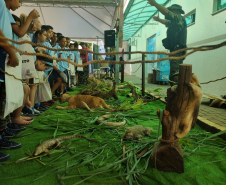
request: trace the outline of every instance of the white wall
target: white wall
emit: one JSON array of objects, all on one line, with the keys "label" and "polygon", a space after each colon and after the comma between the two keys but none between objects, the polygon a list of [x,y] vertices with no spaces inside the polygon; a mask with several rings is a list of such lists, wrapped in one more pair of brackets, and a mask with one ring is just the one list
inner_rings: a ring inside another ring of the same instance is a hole
[{"label": "white wall", "polygon": [[[195,24],[188,27],[188,39],[187,43],[188,47],[197,47],[201,45],[207,45],[218,44],[226,40],[226,23],[225,25],[226,10],[212,16],[213,10],[213,0],[171,0],[167,7],[173,4],[180,4],[183,8],[186,14],[196,9],[196,17]],[[193,72],[196,73],[200,81],[200,82],[204,82],[217,79],[226,76],[226,54],[225,47],[212,51],[202,52],[198,52],[194,54],[187,57],[184,61],[184,63],[193,64]],[[165,51],[165,49],[162,45],[162,41],[166,36],[166,26],[160,24],[156,25],[145,25],[139,30],[135,36],[141,36],[139,37],[134,37],[137,38],[137,47],[132,47],[132,51],[147,51],[147,39],[149,38],[161,30],[162,32],[156,39],[156,51]],[[226,94],[226,79],[221,81],[217,82],[206,85],[202,85],[203,91],[210,94],[217,95]],[[137,60],[141,60],[141,55],[137,54],[132,55],[131,61]],[[132,72],[136,71],[139,65],[132,65]],[[141,77],[141,67],[135,74],[136,76]],[[149,23],[155,23],[152,19]],[[162,14],[159,18],[164,18]]]}]

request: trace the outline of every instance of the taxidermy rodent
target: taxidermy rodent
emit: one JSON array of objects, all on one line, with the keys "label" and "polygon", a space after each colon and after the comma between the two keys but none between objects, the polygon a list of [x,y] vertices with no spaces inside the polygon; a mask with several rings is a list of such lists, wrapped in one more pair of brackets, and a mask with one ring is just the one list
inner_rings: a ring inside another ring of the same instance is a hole
[{"label": "taxidermy rodent", "polygon": [[127,129],[123,137],[122,138],[122,139],[126,139],[128,141],[135,140],[139,140],[144,136],[149,136],[151,132],[153,129],[150,127],[145,127],[141,125],[137,125],[132,127],[127,128]]}]

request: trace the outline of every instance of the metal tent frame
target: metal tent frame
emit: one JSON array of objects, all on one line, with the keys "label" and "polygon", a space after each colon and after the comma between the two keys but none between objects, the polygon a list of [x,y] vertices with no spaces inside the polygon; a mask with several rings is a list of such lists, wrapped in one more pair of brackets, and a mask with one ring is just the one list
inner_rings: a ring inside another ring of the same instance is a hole
[{"label": "metal tent frame", "polygon": [[114,28],[116,22],[115,18],[117,14],[117,8],[121,0],[51,0],[23,0],[22,5],[19,9],[12,13],[18,16],[22,13],[28,14],[32,9],[36,9],[40,15],[40,20],[43,25],[51,25],[54,29],[55,32],[59,32],[68,37],[75,40],[83,40],[87,42],[91,42],[97,38],[104,39],[104,30],[109,30]]},{"label": "metal tent frame", "polygon": [[[145,25],[152,25],[157,23],[150,24],[152,23],[148,23],[152,17],[156,14],[157,10],[157,9],[149,4],[147,0],[130,0],[130,1],[125,11],[124,16],[124,22],[123,31],[124,33],[123,38],[125,42],[135,35],[140,28]],[[158,3],[164,6],[171,0],[156,0]]]}]

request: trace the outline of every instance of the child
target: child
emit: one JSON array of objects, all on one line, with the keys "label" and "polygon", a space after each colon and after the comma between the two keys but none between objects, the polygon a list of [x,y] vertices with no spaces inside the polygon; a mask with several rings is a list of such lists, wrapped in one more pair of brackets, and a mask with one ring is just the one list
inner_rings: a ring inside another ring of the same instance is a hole
[{"label": "child", "polygon": [[[39,44],[44,45],[44,42],[45,44],[47,38],[47,34],[45,30],[43,29],[41,30],[39,30],[35,32],[35,36],[37,39],[36,43]],[[33,49],[37,52],[43,53],[47,53],[48,50],[48,54],[50,54],[53,52],[50,50],[45,49],[47,48],[40,47],[36,47]]]},{"label": "child", "polygon": [[[14,34],[13,35],[13,40],[18,41],[18,37],[23,37],[27,32],[28,34],[29,27],[30,27],[33,20],[39,17],[39,15],[38,11],[34,9],[34,10],[31,11],[25,22],[18,27],[18,26],[15,22],[11,22],[11,27]],[[14,11],[20,7],[20,3],[22,3],[18,0],[13,0],[15,1],[9,0],[5,0],[5,3],[8,10],[10,10]],[[21,110],[22,112],[22,107],[17,108],[19,109],[14,110],[13,114],[13,118],[17,117],[15,118],[18,118],[13,120],[17,120],[18,123],[27,122],[20,118]],[[13,20],[12,14],[8,11],[10,19]],[[29,124],[32,122],[27,123],[25,124]],[[18,46],[14,44],[14,45],[18,47]],[[25,90],[24,92],[26,92]],[[25,96],[24,98],[26,98]]]},{"label": "child", "polygon": [[[52,85],[51,92],[54,93],[57,88],[62,84],[62,79],[58,72],[59,69],[57,68],[59,67],[58,64],[54,64],[53,67],[54,70],[53,71],[49,78],[50,85],[52,81],[57,83],[54,83],[54,85]],[[37,39],[37,43],[44,45],[45,45],[51,48],[52,47],[49,42],[46,42],[47,36],[47,32],[44,30],[40,30],[42,31],[37,31],[35,35],[36,35]],[[41,51],[45,52],[54,57],[55,56],[53,51],[43,48],[36,48],[36,51]],[[47,70],[45,70],[46,74],[47,75],[51,72],[49,71],[53,69],[51,68]],[[59,47],[58,49],[61,47],[57,46]]]},{"label": "child", "polygon": [[46,81],[46,76],[44,72],[45,71],[52,68],[53,66],[53,60],[48,58],[44,56],[37,56],[37,59],[35,63],[36,70],[39,71],[39,79],[41,84],[36,88],[39,89],[35,92],[35,96],[34,101],[36,104],[35,103],[35,108],[39,111],[45,111],[49,108],[47,107],[45,107],[43,103],[40,102],[48,101],[52,99],[51,91],[50,90],[50,86],[48,81]]},{"label": "child", "polygon": [[48,58],[44,56],[37,56],[36,62],[35,63],[35,67],[37,71],[44,71],[52,67],[53,67],[53,60]]},{"label": "child", "polygon": [[[27,129],[25,127],[21,127],[18,125],[27,125],[31,123],[32,118],[27,117],[23,117],[22,118],[21,113],[23,106],[20,107],[13,111],[12,116],[12,123],[10,123],[10,128],[19,131]],[[30,100],[29,99],[30,89],[28,85],[25,84],[27,83],[23,83],[23,87],[24,95],[23,105],[25,105],[30,108],[31,104]],[[23,25],[20,18],[14,15],[12,15],[18,27],[22,26]],[[31,53],[32,51],[32,47],[28,44],[18,45],[13,43],[13,45],[22,50],[24,50],[20,47],[23,46],[27,45],[31,47]],[[18,36],[14,33],[13,34],[13,40],[18,40]],[[33,70],[35,73],[34,60],[33,63],[30,64],[33,65]],[[32,70],[30,66],[28,68],[29,72],[30,74]],[[22,55],[22,62],[23,62],[24,57],[28,55]],[[23,69],[24,63],[22,63],[22,73],[23,73]],[[26,63],[30,60],[25,59]],[[32,59],[34,58],[32,56],[28,56]],[[27,34],[25,34],[23,38],[27,36]],[[31,29],[31,25],[30,24],[29,30]],[[21,79],[26,79],[24,78],[23,78],[23,74]],[[11,24],[13,25],[14,23],[12,22]],[[11,15],[9,15],[10,17],[11,17]],[[23,24],[25,22],[24,20]],[[27,32],[29,32],[28,30]],[[21,41],[20,39],[19,41]],[[29,52],[28,50],[27,52]]]},{"label": "child", "polygon": [[47,39],[46,41],[50,43],[50,40],[53,35],[53,27],[48,25],[44,25],[43,24],[42,29],[46,31],[47,35],[46,33]]},{"label": "child", "polygon": [[[28,84],[29,83],[35,83],[35,79],[37,79],[38,78],[37,73],[35,67],[36,56],[22,55],[22,79],[26,80]],[[22,109],[23,113],[27,116],[37,116],[41,113],[40,112],[34,109],[34,103],[33,105],[35,92],[37,88],[37,87],[33,85],[31,86],[30,87],[30,91],[29,98],[30,106],[26,106]],[[31,39],[28,34],[33,32],[36,28],[33,24],[33,22],[32,21],[25,35],[24,36],[19,38],[19,41],[31,41]],[[33,53],[35,52],[33,48],[30,44],[21,44],[23,45],[19,45],[20,50],[27,52]],[[22,27],[25,25],[29,17],[25,14],[21,14],[20,16],[21,26]],[[26,124],[26,125],[31,123],[32,122],[27,120],[25,121],[20,121],[15,119],[15,123],[20,124]]]},{"label": "child", "polygon": [[[78,76],[78,84],[81,85],[85,85],[87,82],[88,76],[89,78],[89,67],[88,65],[84,67],[83,66],[83,71],[79,71]],[[88,62],[88,52],[80,51],[80,55],[82,59],[82,62],[83,64]],[[81,42],[80,44],[83,50],[89,50],[89,49],[84,42]]]},{"label": "child", "polygon": [[56,44],[57,42],[57,38],[58,40],[57,35],[54,31],[53,33],[53,37],[51,39],[51,45],[54,49],[58,49],[55,47],[60,46]]},{"label": "child", "polygon": [[[63,61],[59,61],[58,63],[59,65],[59,69],[65,73],[67,77],[67,81],[68,81],[69,77],[68,72],[69,68],[69,64],[67,62]],[[65,49],[67,42],[65,37],[64,36],[60,36],[58,41],[59,43],[59,47],[60,45],[61,49]],[[68,57],[68,53],[64,51],[58,51],[57,54],[58,54],[58,58],[60,58],[67,59]],[[64,81],[61,86],[60,89],[61,92],[65,92],[65,87],[67,86],[66,82],[67,83],[66,81]]]},{"label": "child", "polygon": [[[4,81],[5,79],[5,74],[1,72],[0,73],[0,123],[0,149],[14,149],[19,148],[22,146],[20,143],[16,143],[12,141],[8,141],[2,138],[1,137],[2,135],[6,136],[11,137],[15,136],[17,133],[11,129],[7,128],[7,125],[10,121],[10,117],[9,115],[4,118],[4,114],[6,98],[5,85]],[[0,36],[5,37],[11,39],[13,39],[12,29],[11,24],[12,20],[9,16],[10,12],[9,11],[6,7],[6,2],[5,4],[4,0],[0,0]],[[19,65],[19,61],[14,50],[12,48],[4,46],[0,46],[0,67],[4,72],[5,70],[5,61],[7,53],[9,54],[9,61],[8,65],[15,67]],[[10,154],[5,154],[0,152],[0,162],[6,161],[10,158]],[[20,5],[19,0],[18,2],[14,2],[13,7],[15,9],[17,9]],[[6,44],[9,43],[5,40],[0,39],[0,42]]]},{"label": "child", "polygon": [[[75,70],[75,66],[74,66],[70,64],[71,69],[74,68],[74,70],[70,70],[73,71],[74,71],[74,74],[71,74],[71,87],[74,87],[76,83],[75,74]],[[75,64],[76,62],[76,57],[74,51],[71,51],[72,55],[72,62],[73,60]],[[74,44],[70,44],[69,48],[72,49],[74,49]]]}]

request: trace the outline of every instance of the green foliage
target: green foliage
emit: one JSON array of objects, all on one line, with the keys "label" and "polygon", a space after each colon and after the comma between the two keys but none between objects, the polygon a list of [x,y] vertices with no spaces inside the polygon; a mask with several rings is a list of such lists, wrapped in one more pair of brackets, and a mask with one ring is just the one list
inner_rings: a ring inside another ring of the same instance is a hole
[{"label": "green foliage", "polygon": [[[127,122],[125,126],[119,128],[102,126],[94,124],[99,117],[109,113],[107,109],[95,109],[97,112],[90,112],[85,109],[61,110],[56,110],[54,105],[48,110],[36,118],[32,124],[28,125],[26,130],[20,133],[12,140],[23,144],[22,148],[15,150],[0,151],[12,155],[11,160],[1,164],[0,183],[5,185],[18,184],[46,185],[47,184],[83,184],[81,185],[96,184],[102,185],[109,184],[142,184],[146,185],[173,184],[177,185],[184,184],[223,184],[226,180],[225,172],[226,168],[225,149],[226,151],[226,142],[218,137],[221,134],[225,134],[226,130],[215,134],[208,133],[197,126],[184,138],[179,140],[182,146],[184,158],[185,171],[183,174],[169,173],[159,171],[149,165],[153,147],[157,144],[159,120],[156,114],[157,108],[164,109],[166,105],[159,101],[155,101],[142,106],[141,110],[133,109],[116,112],[110,112],[113,116],[108,120],[117,122],[123,119]],[[74,134],[82,135],[92,139],[89,141],[78,138],[71,139],[61,143],[60,149],[52,148],[47,156],[44,152],[39,158],[35,159],[26,155],[32,153],[39,143],[48,139],[71,135]],[[137,124],[154,128],[149,137],[145,136],[139,142],[135,141],[121,141],[121,138],[124,134],[128,126],[133,126]],[[118,100],[106,100],[106,103],[114,106],[123,104],[124,108],[141,104],[141,99],[132,104],[133,98],[126,98],[120,95]],[[151,147],[142,157],[138,158],[138,154],[145,147]],[[85,86],[76,87],[76,92],[70,92],[70,94],[75,94],[85,88]],[[67,107],[67,103],[61,105]]]},{"label": "green foliage", "polygon": [[149,93],[157,93],[159,96],[159,94],[162,89],[163,88],[157,88],[153,90],[148,90]]},{"label": "green foliage", "polygon": [[142,90],[138,88],[136,88],[137,95],[140,96],[142,95]]},{"label": "green foliage", "polygon": [[138,99],[137,101],[132,104],[130,102],[128,99],[125,99],[125,100],[117,110],[131,110],[132,109],[137,110],[141,110],[141,108],[143,104],[143,100],[142,99]]},{"label": "green foliage", "polygon": [[121,96],[128,96],[126,95],[130,94],[130,90],[126,90],[122,91],[118,91],[117,94]]},{"label": "green foliage", "polygon": [[128,99],[125,99],[125,100],[120,106],[117,110],[127,110],[131,109],[131,105],[129,100],[128,102]]},{"label": "green foliage", "polygon": [[126,84],[135,85],[131,82],[124,81],[124,82],[119,85],[128,85]]},{"label": "green foliage", "polygon": [[135,102],[134,103],[131,107],[132,109],[136,110],[140,110],[143,108],[141,108],[143,104],[143,100],[141,99],[139,99]]}]

